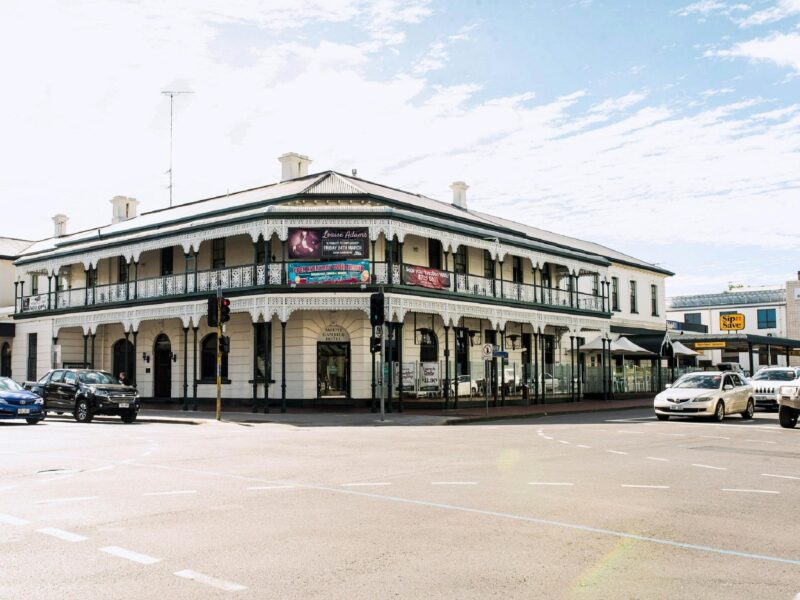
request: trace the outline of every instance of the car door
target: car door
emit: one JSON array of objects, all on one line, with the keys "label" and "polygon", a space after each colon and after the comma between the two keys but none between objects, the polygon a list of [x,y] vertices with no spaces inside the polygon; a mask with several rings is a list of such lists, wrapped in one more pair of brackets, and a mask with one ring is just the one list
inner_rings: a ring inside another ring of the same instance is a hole
[{"label": "car door", "polygon": [[61,407],[60,396],[60,385],[63,380],[64,370],[57,370],[52,373],[48,380],[44,385],[43,390],[43,396],[46,406],[51,409]]},{"label": "car door", "polygon": [[740,410],[740,412],[747,410],[747,404],[750,397],[750,389],[744,378],[739,374],[734,374]]},{"label": "car door", "polygon": [[74,399],[78,385],[78,381],[76,373],[72,371],[66,371],[64,375],[64,381],[61,385],[60,390],[60,400],[62,407],[66,410],[73,410]]},{"label": "car door", "polygon": [[736,386],[735,386],[732,375],[728,374],[723,377],[722,394],[726,409],[726,413],[735,413],[738,407]]}]

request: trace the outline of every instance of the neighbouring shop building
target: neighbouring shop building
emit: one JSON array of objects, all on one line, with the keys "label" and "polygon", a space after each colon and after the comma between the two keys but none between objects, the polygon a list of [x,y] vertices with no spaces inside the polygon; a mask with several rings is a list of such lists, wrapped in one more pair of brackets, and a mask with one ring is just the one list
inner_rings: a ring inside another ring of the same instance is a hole
[{"label": "neighbouring shop building", "polygon": [[[369,405],[376,394],[375,360],[370,351],[369,295],[383,287],[390,335],[386,351],[392,363],[386,392],[392,405],[441,394],[446,404],[488,388],[499,403],[519,400],[528,381],[526,401],[563,400],[598,391],[589,371],[599,367],[601,352],[580,350],[585,342],[630,331],[664,332],[666,319],[664,282],[670,271],[596,244],[566,237],[468,208],[466,183],[454,182],[452,202],[444,202],[332,171],[308,174],[309,158],[291,152],[280,157],[282,176],[279,183],[138,215],[138,201],[122,196],[112,198],[112,223],[84,232],[66,233],[66,215],[55,216],[55,237],[34,244],[17,259],[14,303],[17,338],[24,343],[13,355],[14,372],[33,380],[54,367],[87,365],[129,375],[145,398],[191,406],[213,397],[215,333],[206,324],[207,298],[221,287],[232,302],[232,320],[226,325],[232,348],[223,365],[225,403],[282,406]],[[480,350],[488,342],[509,353],[504,366],[498,358],[487,382]]]},{"label": "neighbouring shop building", "polygon": [[15,333],[15,325],[13,317],[16,310],[14,290],[15,272],[14,262],[23,251],[33,243],[32,241],[0,237],[0,376],[9,377],[13,376],[12,365],[13,348]]}]

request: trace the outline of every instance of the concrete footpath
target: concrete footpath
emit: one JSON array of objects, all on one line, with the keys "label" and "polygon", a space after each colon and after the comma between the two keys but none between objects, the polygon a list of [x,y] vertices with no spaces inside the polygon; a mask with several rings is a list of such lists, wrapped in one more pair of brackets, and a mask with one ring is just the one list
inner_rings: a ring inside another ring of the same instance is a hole
[{"label": "concrete footpath", "polygon": [[[377,426],[383,425],[405,426],[455,425],[497,420],[533,418],[563,414],[583,413],[652,407],[652,396],[632,399],[606,401],[592,400],[570,403],[559,403],[530,406],[489,407],[488,412],[485,407],[476,407],[453,409],[426,409],[408,408],[403,412],[387,413],[383,422],[379,414],[361,410],[336,412],[305,409],[292,409],[283,414],[273,409],[270,413],[223,410],[222,420],[247,425],[262,423],[279,423],[304,427]],[[139,412],[139,420],[145,422],[178,422],[190,424],[196,424],[216,418],[213,411],[191,411],[144,408]]]}]

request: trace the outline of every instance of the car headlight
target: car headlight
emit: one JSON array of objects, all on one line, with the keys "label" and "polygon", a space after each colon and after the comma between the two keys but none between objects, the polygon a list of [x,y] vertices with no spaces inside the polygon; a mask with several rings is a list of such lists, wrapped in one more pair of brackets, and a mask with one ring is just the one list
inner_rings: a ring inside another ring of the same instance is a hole
[{"label": "car headlight", "polygon": [[782,386],[780,389],[780,394],[783,396],[787,396],[791,397],[800,395],[800,387],[788,386]]},{"label": "car headlight", "polygon": [[7,404],[9,403],[7,402],[1,397],[0,398],[0,404],[6,405]]},{"label": "car headlight", "polygon": [[93,388],[92,390],[91,390],[94,395],[100,397],[108,397],[108,392],[104,390],[98,390]]},{"label": "car headlight", "polygon": [[700,396],[692,399],[691,402],[707,402],[712,400],[713,398],[710,396]]},{"label": "car headlight", "polygon": [[34,400],[34,404],[37,405],[42,405],[44,402],[42,398],[40,397],[39,397]]}]

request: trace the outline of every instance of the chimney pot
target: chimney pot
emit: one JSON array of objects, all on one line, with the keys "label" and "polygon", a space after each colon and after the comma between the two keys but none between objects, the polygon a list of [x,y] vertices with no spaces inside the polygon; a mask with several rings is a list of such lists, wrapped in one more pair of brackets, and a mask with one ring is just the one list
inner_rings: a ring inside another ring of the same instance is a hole
[{"label": "chimney pot", "polygon": [[68,221],[68,217],[64,214],[57,214],[52,217],[54,224],[54,237],[62,237],[66,235],[66,226]]},{"label": "chimney pot", "polygon": [[469,187],[464,181],[454,181],[450,187],[453,192],[452,204],[462,209],[467,209],[466,193]]},{"label": "chimney pot", "polygon": [[292,152],[289,152],[282,155],[278,158],[282,166],[281,182],[307,176],[308,174],[308,168],[312,160],[307,156]]},{"label": "chimney pot", "polygon": [[110,200],[113,206],[112,221],[112,225],[133,218],[137,216],[137,208],[139,201],[133,198],[122,196],[116,196]]}]

